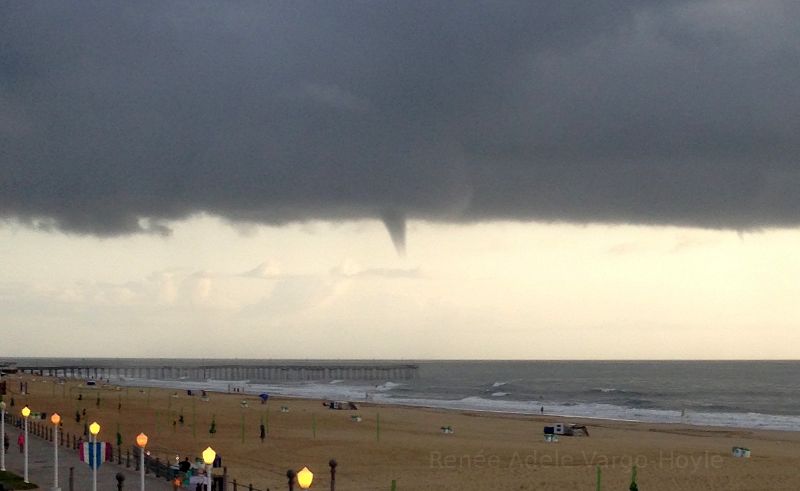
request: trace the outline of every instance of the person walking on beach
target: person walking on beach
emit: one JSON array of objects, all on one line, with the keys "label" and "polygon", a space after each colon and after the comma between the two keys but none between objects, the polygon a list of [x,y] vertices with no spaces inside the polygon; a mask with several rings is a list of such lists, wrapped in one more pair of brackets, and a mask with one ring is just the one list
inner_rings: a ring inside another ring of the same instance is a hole
[{"label": "person walking on beach", "polygon": [[540,412],[543,416],[544,411],[543,404],[540,409]]},{"label": "person walking on beach", "polygon": [[25,442],[25,438],[24,433],[20,433],[18,437],[18,444],[20,453],[24,453]]}]

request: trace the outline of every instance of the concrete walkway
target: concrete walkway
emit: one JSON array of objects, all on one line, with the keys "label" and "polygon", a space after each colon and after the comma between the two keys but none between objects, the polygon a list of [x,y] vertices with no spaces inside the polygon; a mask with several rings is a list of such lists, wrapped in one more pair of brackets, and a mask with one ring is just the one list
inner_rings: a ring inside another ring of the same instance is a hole
[{"label": "concrete walkway", "polygon": [[[54,452],[53,443],[29,434],[29,481],[36,484],[43,490],[52,490],[54,477],[53,468]],[[58,446],[59,468],[59,486],[62,491],[70,491],[69,482],[69,468],[74,467],[74,491],[90,491],[92,487],[92,475],[88,465],[80,461],[77,451]],[[125,477],[123,491],[138,491],[140,487],[140,473],[131,469],[107,462],[102,464],[97,473],[97,491],[117,491],[116,473],[121,472]],[[17,440],[20,430],[6,423],[5,428],[11,444],[5,460],[7,470],[23,476],[24,468],[24,455],[19,452]],[[162,478],[158,479],[148,474],[145,486],[148,491],[172,491],[172,485]]]}]

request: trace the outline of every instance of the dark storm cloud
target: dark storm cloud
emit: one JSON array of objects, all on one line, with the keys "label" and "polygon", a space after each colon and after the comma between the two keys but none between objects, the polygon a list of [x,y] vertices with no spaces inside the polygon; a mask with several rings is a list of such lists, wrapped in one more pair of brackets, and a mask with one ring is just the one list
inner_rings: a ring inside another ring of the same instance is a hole
[{"label": "dark storm cloud", "polygon": [[405,218],[451,221],[511,219],[582,222],[620,222],[740,228],[797,225],[800,221],[800,68],[800,3],[789,1],[561,1],[555,2],[293,2],[3,2],[0,15],[0,216],[42,227],[102,235],[147,231],[167,233],[167,223],[202,211],[234,220],[276,224],[308,219],[383,218],[397,244],[403,245]]}]

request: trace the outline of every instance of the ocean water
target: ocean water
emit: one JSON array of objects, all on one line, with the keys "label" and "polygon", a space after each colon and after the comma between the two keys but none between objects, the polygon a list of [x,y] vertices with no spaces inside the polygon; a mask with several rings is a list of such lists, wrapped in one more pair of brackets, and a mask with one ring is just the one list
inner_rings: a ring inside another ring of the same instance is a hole
[{"label": "ocean water", "polygon": [[615,419],[658,422],[682,422],[692,424],[792,430],[800,430],[800,362],[718,362],[698,361],[618,362],[574,361],[476,362],[427,362],[421,365],[420,380],[392,389],[390,399],[407,399],[412,403],[431,401],[434,406],[531,413],[536,413],[543,405],[546,413]]},{"label": "ocean water", "polygon": [[[123,380],[124,384],[219,390],[226,390],[233,384],[249,393],[267,392],[276,395],[339,399],[420,406],[534,414],[544,407],[545,413],[581,417],[800,431],[800,361],[436,361],[419,361],[418,378],[406,381],[344,381],[265,383],[255,381]],[[176,365],[186,364],[188,360],[173,360]],[[104,359],[102,365],[113,365],[112,361]],[[254,361],[238,360],[248,365]]]}]

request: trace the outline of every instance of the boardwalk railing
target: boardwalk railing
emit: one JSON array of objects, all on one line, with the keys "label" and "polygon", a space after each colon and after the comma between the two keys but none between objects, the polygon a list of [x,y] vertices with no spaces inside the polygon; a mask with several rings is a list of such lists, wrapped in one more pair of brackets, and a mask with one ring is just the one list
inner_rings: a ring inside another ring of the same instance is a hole
[{"label": "boardwalk railing", "polygon": [[[222,475],[212,475],[212,491],[269,491],[285,489],[289,480],[276,478],[275,483],[261,488],[255,487],[252,483],[244,484],[229,476],[227,467],[222,467]],[[146,473],[170,482],[179,477],[183,483],[185,475],[180,472],[165,459],[145,453],[144,464]],[[113,453],[109,462],[117,465],[140,470],[140,448],[134,445],[124,450],[119,446],[113,447]],[[53,425],[45,421],[29,419],[28,424],[28,436],[41,438],[52,443],[54,436]],[[77,452],[81,443],[86,440],[84,435],[62,431],[58,433],[60,447]],[[19,428],[23,427],[23,418],[17,414],[6,413],[6,423]],[[331,459],[332,474],[335,473],[336,462]],[[193,490],[193,488],[185,486],[177,489],[188,489]]]}]

